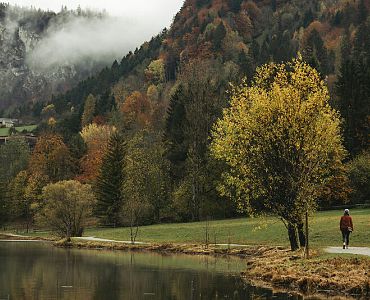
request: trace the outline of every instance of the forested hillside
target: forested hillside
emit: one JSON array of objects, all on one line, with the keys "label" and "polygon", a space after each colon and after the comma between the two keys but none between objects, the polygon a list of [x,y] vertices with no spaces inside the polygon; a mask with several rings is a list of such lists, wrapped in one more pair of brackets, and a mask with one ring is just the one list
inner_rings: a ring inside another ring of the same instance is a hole
[{"label": "forested hillside", "polygon": [[237,85],[244,80],[250,84],[257,67],[265,63],[288,61],[300,53],[305,61],[318,70],[330,91],[330,104],[341,113],[344,143],[348,153],[345,170],[332,175],[321,192],[319,202],[322,207],[340,205],[345,202],[362,203],[369,201],[369,143],[370,115],[370,22],[369,16],[370,0],[330,0],[326,1],[278,0],[249,1],[237,0],[186,0],[169,28],[96,75],[88,78],[66,93],[54,96],[47,104],[24,105],[19,108],[20,116],[32,116],[40,121],[38,142],[27,163],[4,179],[3,189],[8,189],[7,200],[3,200],[10,212],[14,203],[12,194],[22,195],[24,210],[10,215],[10,219],[31,219],[42,206],[41,190],[44,185],[68,179],[73,179],[93,186],[97,204],[93,205],[93,213],[103,224],[118,225],[147,224],[156,222],[197,220],[211,218],[233,217],[238,214],[237,205],[226,196],[220,196],[218,189],[221,178],[227,166],[211,157],[209,150],[211,129],[229,103],[228,91],[232,90],[230,83]]}]

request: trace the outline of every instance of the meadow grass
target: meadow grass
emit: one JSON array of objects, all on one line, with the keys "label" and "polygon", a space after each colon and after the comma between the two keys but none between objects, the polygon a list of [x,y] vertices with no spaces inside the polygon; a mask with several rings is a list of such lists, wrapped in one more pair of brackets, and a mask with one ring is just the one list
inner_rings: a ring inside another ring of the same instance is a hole
[{"label": "meadow grass", "polygon": [[[263,218],[246,218],[209,221],[208,225],[209,239],[210,243],[230,243],[251,245],[289,246],[286,228],[278,218],[274,217],[267,217]],[[204,243],[205,241],[207,222],[195,222],[193,223],[163,224],[140,227],[137,239],[139,241],[163,243]],[[312,247],[341,246],[341,234],[339,230],[339,221],[342,211],[331,211],[317,212],[310,217],[310,242]],[[356,246],[370,246],[370,209],[351,210],[354,226],[354,231],[351,236],[351,245]],[[130,240],[130,228],[124,228],[106,229],[102,228],[90,228],[85,231],[84,235],[116,240]]]},{"label": "meadow grass", "polygon": [[30,132],[34,131],[37,127],[37,125],[29,125],[25,126],[20,126],[18,128],[18,126],[14,128],[19,132],[21,132],[25,130],[28,132]]},{"label": "meadow grass", "polygon": [[[17,132],[22,133],[24,130],[28,132],[31,132],[37,128],[37,125],[28,125],[26,126],[19,126],[15,127],[15,128]],[[0,136],[5,137],[9,135],[9,132],[10,128],[0,128]]]},{"label": "meadow grass", "polygon": [[0,136],[8,136],[9,132],[9,128],[0,128]]},{"label": "meadow grass", "polygon": [[[208,227],[209,243],[226,244],[259,245],[280,246],[289,247],[289,242],[286,229],[284,225],[277,217],[271,216],[262,218],[242,218],[236,219],[216,220],[207,222],[177,223],[153,225],[140,227],[137,241],[160,243],[205,243],[206,228]],[[309,220],[309,238],[311,247],[316,248],[320,248],[328,246],[342,246],[341,235],[339,228],[339,221],[342,214],[342,210],[316,212]],[[370,247],[370,209],[352,209],[351,214],[354,224],[354,230],[350,238],[351,246],[366,247]],[[94,228],[85,229],[84,236],[90,236],[107,239],[130,241],[130,228]],[[49,237],[52,233],[39,231],[28,235],[43,237]]]}]

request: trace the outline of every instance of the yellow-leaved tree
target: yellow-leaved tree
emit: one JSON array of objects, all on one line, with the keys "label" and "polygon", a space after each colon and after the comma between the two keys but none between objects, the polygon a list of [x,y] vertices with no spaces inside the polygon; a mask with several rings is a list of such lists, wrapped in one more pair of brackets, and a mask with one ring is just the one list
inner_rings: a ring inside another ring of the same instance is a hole
[{"label": "yellow-leaved tree", "polygon": [[343,146],[340,131],[340,115],[330,107],[328,89],[316,70],[312,68],[299,57],[287,63],[277,64],[272,63],[258,68],[252,84],[233,88],[230,106],[224,110],[222,119],[216,122],[212,134],[211,152],[214,157],[226,163],[229,168],[223,175],[219,190],[222,194],[232,196],[237,202],[239,208],[252,214],[259,210],[265,210],[275,213],[286,225],[292,251],[306,244],[303,222],[306,213],[312,213],[316,207],[316,202],[321,189],[337,170],[341,168],[346,152]]}]

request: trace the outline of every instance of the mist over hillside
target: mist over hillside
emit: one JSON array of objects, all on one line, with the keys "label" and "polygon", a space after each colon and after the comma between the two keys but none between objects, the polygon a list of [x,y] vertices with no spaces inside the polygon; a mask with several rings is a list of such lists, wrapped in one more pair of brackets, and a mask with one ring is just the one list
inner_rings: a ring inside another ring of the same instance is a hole
[{"label": "mist over hillside", "polygon": [[79,15],[69,14],[62,18],[57,18],[51,22],[43,36],[31,51],[27,55],[27,63],[34,68],[48,68],[65,64],[71,64],[83,66],[92,62],[112,64],[115,59],[120,60],[126,53],[140,45],[143,41],[148,40],[152,37],[152,30],[149,23],[141,23],[134,19],[127,17],[120,17],[103,14],[95,15],[91,14]]},{"label": "mist over hillside", "polygon": [[120,61],[125,54],[134,49],[144,41],[149,39],[153,33],[153,29],[149,23],[128,17],[111,16],[104,12],[79,9],[75,11],[64,9],[57,13],[29,8],[22,8],[2,3],[0,7],[0,99],[0,108],[7,109],[7,115],[12,114],[12,106],[28,102],[48,101],[52,95],[67,91],[77,82],[94,74],[106,66],[111,66],[115,59]]}]

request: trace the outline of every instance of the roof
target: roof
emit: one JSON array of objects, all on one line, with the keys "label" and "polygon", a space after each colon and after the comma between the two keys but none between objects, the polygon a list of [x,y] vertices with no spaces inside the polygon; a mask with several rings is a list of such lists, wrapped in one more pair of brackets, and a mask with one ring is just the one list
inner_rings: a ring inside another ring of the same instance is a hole
[{"label": "roof", "polygon": [[13,122],[17,122],[18,120],[18,119],[4,118],[0,118],[0,122],[10,122],[8,123]]}]

